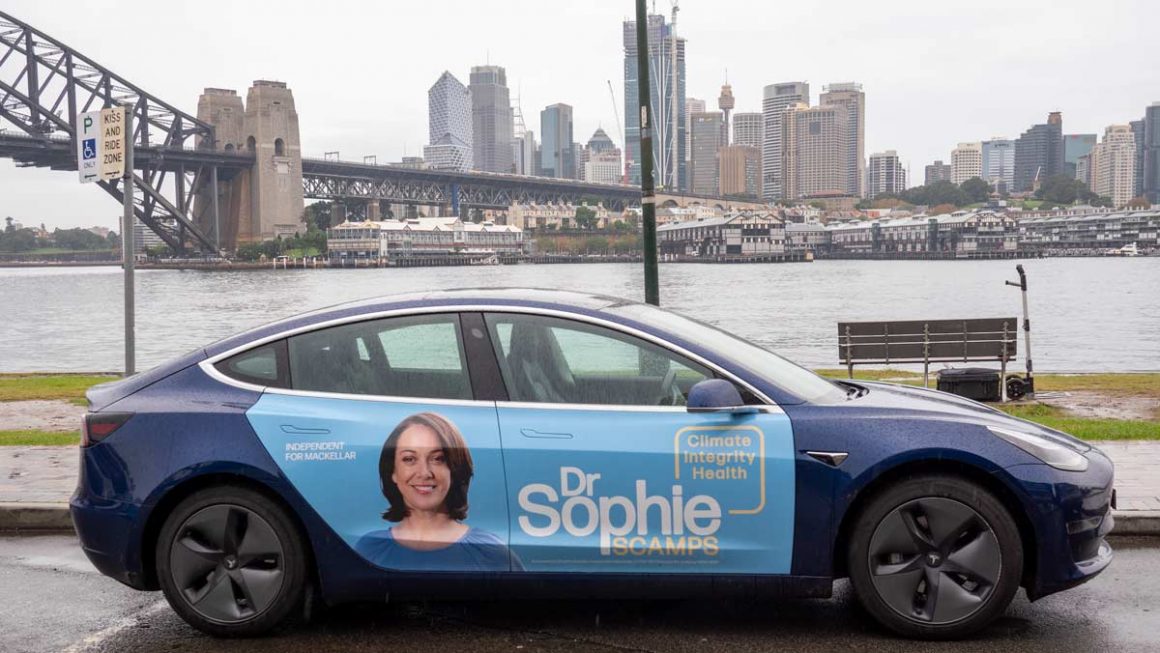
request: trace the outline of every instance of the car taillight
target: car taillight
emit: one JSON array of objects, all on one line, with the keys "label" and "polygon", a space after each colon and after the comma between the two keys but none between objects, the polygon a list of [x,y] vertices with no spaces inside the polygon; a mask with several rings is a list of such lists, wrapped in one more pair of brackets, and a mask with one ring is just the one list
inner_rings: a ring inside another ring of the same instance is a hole
[{"label": "car taillight", "polygon": [[88,447],[101,441],[110,435],[123,425],[132,417],[134,413],[124,412],[111,412],[107,413],[89,413],[85,415],[82,421],[81,447]]}]

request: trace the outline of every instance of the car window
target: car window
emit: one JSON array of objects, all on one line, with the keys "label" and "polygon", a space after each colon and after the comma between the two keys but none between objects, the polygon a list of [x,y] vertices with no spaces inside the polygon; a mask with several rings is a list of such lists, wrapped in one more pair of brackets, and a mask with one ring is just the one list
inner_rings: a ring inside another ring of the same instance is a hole
[{"label": "car window", "polygon": [[699,381],[713,377],[709,370],[683,357],[645,341],[614,330],[569,320],[533,315],[496,313],[487,315],[486,319],[510,398],[514,401],[551,403],[626,405],[684,405],[690,388]]},{"label": "car window", "polygon": [[288,342],[290,368],[294,389],[325,392],[442,399],[472,399],[472,394],[457,313],[382,319],[328,328],[291,337]]},{"label": "car window", "polygon": [[278,341],[240,353],[216,364],[216,369],[233,379],[262,386],[288,387],[288,370],[284,354],[285,341]]}]

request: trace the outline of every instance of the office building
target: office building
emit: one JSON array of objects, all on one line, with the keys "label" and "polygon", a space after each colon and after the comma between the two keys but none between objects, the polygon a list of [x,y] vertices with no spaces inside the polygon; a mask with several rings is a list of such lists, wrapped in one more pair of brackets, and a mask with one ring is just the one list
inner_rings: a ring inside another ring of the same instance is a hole
[{"label": "office building", "polygon": [[612,140],[602,128],[598,128],[583,149],[583,153],[579,167],[581,172],[580,179],[594,183],[611,184],[620,183],[622,174],[621,163],[621,153]]},{"label": "office building", "polygon": [[1123,207],[1134,197],[1135,185],[1136,151],[1135,138],[1129,125],[1113,125],[1106,128],[1103,141],[1092,147],[1089,156],[1089,165],[1091,180],[1091,190],[1101,196],[1110,198],[1114,207]]},{"label": "office building", "polygon": [[930,164],[925,166],[924,185],[929,185],[941,181],[951,181],[952,177],[951,164],[944,164],[941,160],[937,160]]},{"label": "office building", "polygon": [[1014,182],[1013,192],[1031,192],[1044,180],[1064,172],[1064,148],[1062,128],[1062,116],[1060,112],[1051,112],[1046,123],[1034,125],[1022,134],[1016,142]]},{"label": "office building", "polygon": [[719,190],[719,173],[718,150],[724,145],[723,138],[724,131],[723,116],[720,112],[691,113],[692,157],[690,164],[691,178],[690,191],[695,194],[714,195]]},{"label": "office building", "polygon": [[969,179],[982,176],[982,145],[979,141],[972,143],[961,143],[951,152],[951,181],[956,184],[960,184]]},{"label": "office building", "polygon": [[860,84],[854,83],[837,83],[824,87],[819,102],[822,106],[840,105],[846,108],[848,122],[847,129],[847,142],[844,166],[847,179],[846,194],[857,197],[866,197],[864,186],[866,177],[865,162],[865,95]]},{"label": "office building", "polygon": [[686,171],[690,176],[689,180],[691,181],[691,169],[688,167],[692,159],[692,123],[691,116],[695,113],[703,113],[707,111],[707,104],[705,100],[694,98],[687,98],[685,102],[685,153]]},{"label": "office building", "polygon": [[[685,101],[685,39],[677,37],[663,15],[649,15],[647,19],[647,34],[650,75],[649,84],[653,124],[654,174],[658,188],[678,189],[685,188],[687,133]],[[640,116],[636,28],[636,21],[624,21],[623,26],[624,64],[625,145],[630,183],[639,186],[641,177],[640,138]],[[673,87],[675,53],[676,88]]]},{"label": "office building", "polygon": [[872,199],[881,195],[888,194],[897,196],[906,189],[906,172],[895,150],[888,150],[870,155],[867,173],[867,197]]},{"label": "office building", "polygon": [[473,128],[471,91],[449,72],[445,71],[428,91],[429,113],[429,145],[424,147],[424,158],[431,169],[466,171],[473,165]]},{"label": "office building", "polygon": [[1145,134],[1144,120],[1137,120],[1129,123],[1134,139],[1136,148],[1135,163],[1135,187],[1133,193],[1134,198],[1140,197],[1144,196],[1143,189],[1144,170],[1143,170]]},{"label": "office building", "polygon": [[[848,181],[845,168],[847,141],[848,117],[845,107],[838,105],[812,107],[800,102],[782,113],[778,121],[781,125],[782,135],[777,144],[783,156],[781,171],[784,199],[806,199],[816,197],[847,196]],[[769,174],[763,172],[765,180],[772,179]]]},{"label": "office building", "polygon": [[1004,138],[994,138],[981,143],[981,178],[989,183],[999,192],[1009,191],[1014,187],[1015,142]]},{"label": "office building", "polygon": [[1090,153],[1092,148],[1098,142],[1098,136],[1094,134],[1068,134],[1063,136],[1064,144],[1064,173],[1070,177],[1077,178],[1077,166],[1079,158]]},{"label": "office building", "polygon": [[505,69],[499,66],[486,65],[473,67],[470,72],[469,85],[472,103],[473,147],[474,169],[483,171],[508,174],[512,172],[513,164],[511,143],[513,139],[513,116]]},{"label": "office building", "polygon": [[560,103],[549,106],[541,111],[541,176],[571,179],[576,178],[576,154],[573,141],[573,110],[570,105]]},{"label": "office building", "polygon": [[1142,193],[1149,203],[1154,205],[1160,203],[1160,102],[1155,102],[1150,106],[1146,108],[1144,120],[1144,149]]},{"label": "office building", "polygon": [[787,190],[789,186],[784,178],[783,167],[785,159],[782,140],[784,136],[783,119],[788,109],[801,105],[808,107],[810,100],[809,84],[804,82],[789,82],[765,86],[763,93],[763,123],[764,127],[762,149],[763,191],[763,199],[769,200],[790,199],[792,194]]},{"label": "office building", "polygon": [[719,167],[719,195],[725,197],[733,196],[751,198],[755,201],[761,197],[761,150],[757,147],[745,145],[732,145],[721,148],[718,155]]},{"label": "office building", "polygon": [[733,115],[732,138],[731,143],[734,145],[755,147],[760,150],[763,146],[764,118],[762,113],[737,113]]}]

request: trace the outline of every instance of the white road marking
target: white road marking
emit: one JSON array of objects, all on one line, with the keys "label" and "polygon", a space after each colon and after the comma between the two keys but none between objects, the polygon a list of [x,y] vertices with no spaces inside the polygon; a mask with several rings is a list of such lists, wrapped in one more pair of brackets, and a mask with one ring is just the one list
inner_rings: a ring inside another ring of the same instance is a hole
[{"label": "white road marking", "polygon": [[61,653],[81,653],[90,650],[123,631],[136,626],[139,620],[150,617],[168,608],[168,603],[164,600],[160,600],[135,613],[117,620],[107,627],[62,650]]}]

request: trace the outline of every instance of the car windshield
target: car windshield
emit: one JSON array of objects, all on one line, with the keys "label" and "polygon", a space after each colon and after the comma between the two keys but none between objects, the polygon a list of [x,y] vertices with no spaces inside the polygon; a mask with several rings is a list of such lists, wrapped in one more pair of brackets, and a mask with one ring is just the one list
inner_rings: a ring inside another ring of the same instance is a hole
[{"label": "car windshield", "polygon": [[603,310],[608,313],[652,325],[686,341],[702,345],[725,357],[731,363],[761,377],[809,402],[826,403],[844,400],[848,392],[830,381],[753,343],[713,326],[645,304],[632,303],[616,305]]}]

